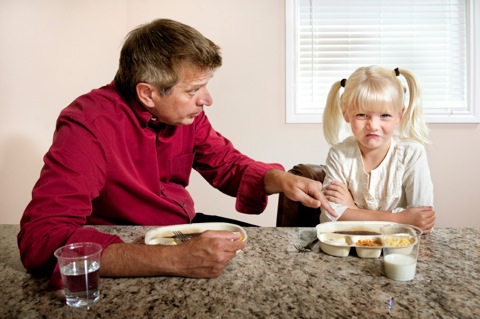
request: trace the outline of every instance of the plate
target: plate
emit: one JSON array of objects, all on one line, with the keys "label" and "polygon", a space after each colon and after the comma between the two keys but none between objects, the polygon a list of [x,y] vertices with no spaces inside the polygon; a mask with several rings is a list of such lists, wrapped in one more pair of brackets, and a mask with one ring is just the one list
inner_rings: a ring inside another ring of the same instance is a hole
[{"label": "plate", "polygon": [[243,242],[248,240],[248,236],[244,228],[235,224],[227,223],[213,222],[215,223],[205,223],[183,224],[167,226],[163,226],[153,229],[149,231],[145,234],[145,244],[150,245],[176,245],[176,240],[175,242],[173,231],[182,231],[185,235],[192,234],[196,234],[201,233],[208,230],[220,230],[241,233]]}]

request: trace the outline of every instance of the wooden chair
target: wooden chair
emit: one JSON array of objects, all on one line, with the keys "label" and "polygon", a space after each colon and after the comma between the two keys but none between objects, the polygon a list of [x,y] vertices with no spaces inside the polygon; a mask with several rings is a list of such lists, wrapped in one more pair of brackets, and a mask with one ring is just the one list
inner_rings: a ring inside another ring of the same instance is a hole
[{"label": "wooden chair", "polygon": [[[289,199],[282,193],[280,193],[278,205],[276,227],[314,227],[320,223],[319,217],[320,215],[320,209],[314,209],[305,206],[299,202],[295,202]],[[298,164],[289,170],[290,173],[319,181],[323,183],[325,176],[325,166],[317,164]]]}]

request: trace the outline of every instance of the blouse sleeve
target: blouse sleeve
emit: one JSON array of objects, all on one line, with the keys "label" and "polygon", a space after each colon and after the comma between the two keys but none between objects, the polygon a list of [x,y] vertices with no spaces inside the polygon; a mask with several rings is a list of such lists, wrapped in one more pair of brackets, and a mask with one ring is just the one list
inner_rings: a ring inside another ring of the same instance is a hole
[{"label": "blouse sleeve", "polygon": [[[332,147],[329,151],[326,162],[326,174],[323,185],[324,187],[329,185],[333,181],[338,181],[346,185],[347,185],[347,177],[345,173],[344,167],[347,166],[345,155],[344,157],[341,151],[340,153],[339,147]],[[335,211],[338,217],[333,217],[325,210],[321,208],[320,222],[335,221],[342,215],[347,208],[347,206],[340,204],[334,203],[329,201],[331,206]]]},{"label": "blouse sleeve", "polygon": [[425,148],[420,143],[410,143],[405,151],[405,173],[403,179],[403,183],[407,204],[406,208],[420,206],[433,206],[434,194],[432,181]]}]

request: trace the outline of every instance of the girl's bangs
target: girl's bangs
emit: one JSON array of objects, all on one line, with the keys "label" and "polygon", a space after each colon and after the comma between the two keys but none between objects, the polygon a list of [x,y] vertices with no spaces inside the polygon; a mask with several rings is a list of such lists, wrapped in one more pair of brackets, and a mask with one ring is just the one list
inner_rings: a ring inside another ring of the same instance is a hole
[{"label": "girl's bangs", "polygon": [[363,90],[358,90],[354,96],[352,96],[352,100],[350,104],[356,111],[364,112],[387,113],[391,113],[395,111],[394,106],[395,105],[393,97],[390,92],[383,90],[377,90],[365,89]]}]

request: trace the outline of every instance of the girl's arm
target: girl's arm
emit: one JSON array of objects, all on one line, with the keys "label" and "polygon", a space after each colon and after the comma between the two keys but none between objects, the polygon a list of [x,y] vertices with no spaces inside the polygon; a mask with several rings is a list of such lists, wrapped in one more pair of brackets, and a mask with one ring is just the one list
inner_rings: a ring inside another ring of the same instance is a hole
[{"label": "girl's arm", "polygon": [[432,229],[435,223],[435,212],[432,206],[420,206],[406,209],[400,213],[393,213],[390,211],[378,211],[359,209],[346,209],[339,220],[345,221],[352,220],[359,221],[357,220],[366,221],[384,221],[405,224],[416,226],[423,230],[424,233],[429,233]]}]

